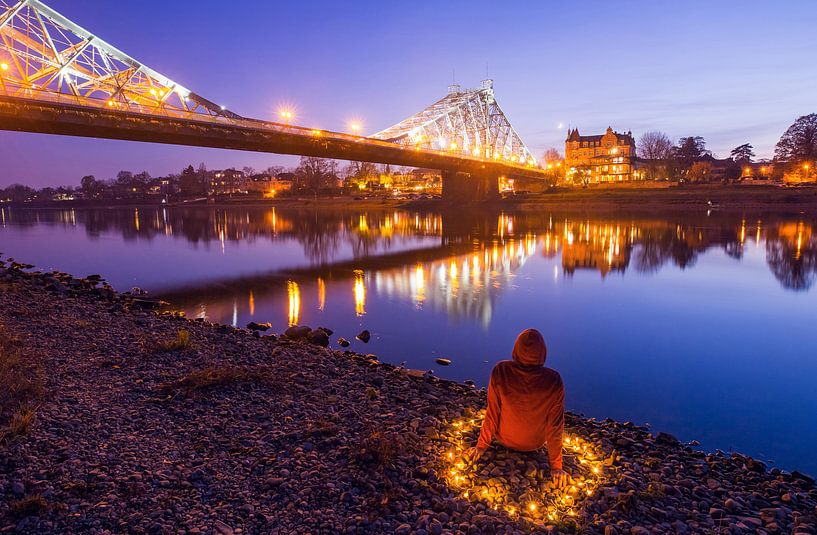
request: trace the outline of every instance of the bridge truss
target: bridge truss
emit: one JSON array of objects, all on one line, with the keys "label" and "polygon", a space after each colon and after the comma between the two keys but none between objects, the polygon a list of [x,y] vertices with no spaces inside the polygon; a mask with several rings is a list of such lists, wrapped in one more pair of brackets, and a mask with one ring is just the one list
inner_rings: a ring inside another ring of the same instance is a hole
[{"label": "bridge truss", "polygon": [[512,126],[495,99],[492,80],[485,80],[478,89],[464,90],[458,85],[452,85],[445,97],[418,113],[385,130],[375,134],[371,137],[414,147],[421,150],[446,150],[472,157],[511,161],[515,163],[535,165],[537,161]]},{"label": "bridge truss", "polygon": [[447,96],[425,110],[373,136],[365,137],[243,117],[206,99],[138,61],[37,0],[0,0],[0,129],[6,130],[232,149],[371,162],[438,169],[448,174],[487,178],[488,182],[499,176],[544,179],[545,175],[494,99],[492,81],[485,81],[479,89],[464,91],[453,85]]},{"label": "bridge truss", "polygon": [[48,100],[69,98],[81,104],[99,104],[110,107],[163,115],[193,114],[239,118],[235,114],[199,96],[174,81],[144,65],[55,11],[38,0],[0,0],[0,91],[11,97],[26,97]]}]

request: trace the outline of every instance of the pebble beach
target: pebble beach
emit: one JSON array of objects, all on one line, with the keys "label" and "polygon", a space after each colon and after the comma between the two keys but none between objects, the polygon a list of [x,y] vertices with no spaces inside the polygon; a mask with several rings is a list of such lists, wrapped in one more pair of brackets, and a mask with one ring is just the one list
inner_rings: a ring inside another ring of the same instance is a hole
[{"label": "pebble beach", "polygon": [[139,292],[117,293],[99,276],[78,278],[6,260],[0,263],[0,358],[13,364],[0,367],[8,387],[0,402],[0,533],[180,534],[331,533],[456,533],[727,534],[817,533],[817,487],[809,475],[777,469],[738,453],[700,451],[695,443],[681,443],[674,436],[630,423],[566,415],[565,469],[574,477],[568,488],[552,489],[546,453],[518,453],[493,446],[475,466],[463,463],[460,452],[475,442],[485,402],[485,390],[379,361],[379,357],[345,350],[340,342],[363,333],[333,333],[330,328],[297,328],[275,334],[263,323],[241,328],[188,319]]}]

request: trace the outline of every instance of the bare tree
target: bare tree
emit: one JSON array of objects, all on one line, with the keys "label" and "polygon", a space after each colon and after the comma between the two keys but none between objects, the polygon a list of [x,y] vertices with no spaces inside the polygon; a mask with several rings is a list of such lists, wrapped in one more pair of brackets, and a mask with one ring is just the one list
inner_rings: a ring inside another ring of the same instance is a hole
[{"label": "bare tree", "polygon": [[333,160],[316,157],[301,157],[299,165],[295,171],[295,175],[299,189],[308,190],[312,191],[316,197],[320,189],[330,187],[332,182],[337,176],[337,163]]},{"label": "bare tree", "polygon": [[673,146],[672,142],[668,136],[662,132],[658,131],[650,131],[644,133],[639,139],[637,145],[638,156],[647,161],[649,178],[654,180],[659,170],[662,169],[666,170],[668,166],[668,161],[672,158]]},{"label": "bare tree", "polygon": [[563,160],[563,157],[561,153],[558,149],[551,147],[546,150],[543,155],[543,162],[546,164],[553,164]]}]

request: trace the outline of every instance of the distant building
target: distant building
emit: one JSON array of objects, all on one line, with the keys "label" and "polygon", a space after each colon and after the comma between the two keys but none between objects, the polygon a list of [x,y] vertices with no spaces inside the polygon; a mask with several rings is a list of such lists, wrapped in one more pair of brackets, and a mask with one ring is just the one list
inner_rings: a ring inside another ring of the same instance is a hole
[{"label": "distant building", "polygon": [[228,169],[214,172],[210,181],[210,193],[220,195],[240,193],[246,193],[246,178],[244,172],[234,169]]},{"label": "distant building", "polygon": [[288,173],[281,173],[276,176],[261,173],[251,176],[246,183],[246,189],[248,193],[262,194],[265,198],[273,198],[284,192],[288,192],[292,190],[293,183],[291,179],[279,178],[281,175],[285,175]]},{"label": "distant building", "polygon": [[582,173],[587,173],[587,183],[604,183],[630,181],[644,176],[634,173],[634,162],[636,151],[635,142],[631,132],[623,133],[614,132],[609,126],[604,135],[581,136],[576,128],[570,131],[565,143],[565,165],[569,174]]}]

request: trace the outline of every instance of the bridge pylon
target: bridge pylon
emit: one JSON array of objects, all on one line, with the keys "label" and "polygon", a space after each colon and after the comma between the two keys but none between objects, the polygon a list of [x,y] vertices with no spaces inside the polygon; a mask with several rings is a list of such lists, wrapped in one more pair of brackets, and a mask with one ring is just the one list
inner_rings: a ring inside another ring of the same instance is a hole
[{"label": "bridge pylon", "polygon": [[105,106],[115,110],[131,111],[169,116],[241,117],[202,97],[131,57],[38,0],[0,0],[0,93],[7,96],[61,102],[72,104]]}]

